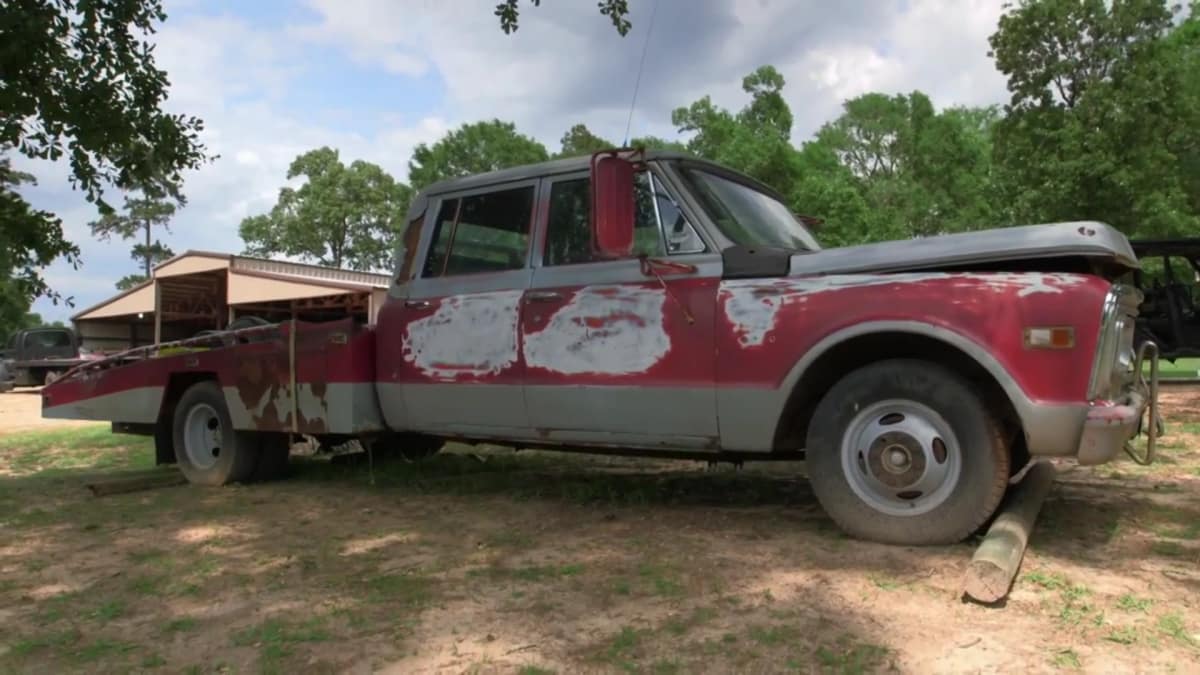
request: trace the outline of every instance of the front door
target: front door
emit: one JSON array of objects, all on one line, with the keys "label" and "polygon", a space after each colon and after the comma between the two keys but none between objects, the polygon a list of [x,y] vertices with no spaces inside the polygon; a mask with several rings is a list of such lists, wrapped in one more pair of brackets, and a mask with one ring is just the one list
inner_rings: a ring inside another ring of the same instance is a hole
[{"label": "front door", "polygon": [[404,326],[398,377],[409,428],[425,432],[507,437],[527,435],[529,425],[521,389],[524,372],[519,350],[521,299],[531,280],[528,259],[536,181],[527,181],[441,197],[438,204],[431,205],[437,221],[432,229],[420,274],[410,283],[401,318]]},{"label": "front door", "polygon": [[586,174],[546,180],[538,230],[542,253],[523,299],[521,338],[525,369],[525,396],[530,422],[539,438],[554,441],[654,447],[714,447],[719,435],[716,418],[713,337],[713,312],[722,262],[699,237],[660,183],[647,172],[639,174],[635,247],[644,258],[602,262],[593,258],[589,227],[589,182]]}]

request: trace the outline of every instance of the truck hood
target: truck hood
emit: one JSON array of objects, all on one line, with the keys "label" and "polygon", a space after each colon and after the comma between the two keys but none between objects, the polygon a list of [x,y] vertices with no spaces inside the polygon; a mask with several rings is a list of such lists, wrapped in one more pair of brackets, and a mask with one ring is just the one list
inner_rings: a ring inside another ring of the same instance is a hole
[{"label": "truck hood", "polygon": [[925,270],[1018,269],[1049,271],[1066,271],[1070,261],[1086,260],[1112,278],[1139,266],[1129,241],[1123,234],[1106,224],[1092,221],[1073,222],[1014,227],[829,249],[795,254],[790,259],[790,276],[850,273],[882,273]]}]

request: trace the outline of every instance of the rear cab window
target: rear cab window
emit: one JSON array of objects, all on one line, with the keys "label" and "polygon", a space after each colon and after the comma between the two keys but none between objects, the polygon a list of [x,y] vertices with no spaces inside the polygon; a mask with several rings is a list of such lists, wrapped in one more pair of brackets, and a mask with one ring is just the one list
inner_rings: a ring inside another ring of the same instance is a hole
[{"label": "rear cab window", "polygon": [[431,278],[522,269],[526,265],[535,188],[531,185],[443,199],[437,213],[429,251],[422,269],[422,278]]}]

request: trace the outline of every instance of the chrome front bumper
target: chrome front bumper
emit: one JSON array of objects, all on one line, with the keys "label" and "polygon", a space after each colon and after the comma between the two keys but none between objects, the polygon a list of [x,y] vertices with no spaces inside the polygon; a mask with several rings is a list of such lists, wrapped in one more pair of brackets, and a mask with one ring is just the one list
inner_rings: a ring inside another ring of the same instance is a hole
[{"label": "chrome front bumper", "polygon": [[[1157,411],[1159,350],[1154,342],[1146,341],[1139,346],[1134,366],[1135,380],[1123,401],[1094,404],[1088,409],[1076,456],[1080,465],[1094,465],[1110,462],[1122,448],[1136,463],[1146,466],[1154,462],[1157,438],[1162,432],[1162,421]],[[1143,431],[1146,436],[1146,447],[1140,454],[1132,445],[1133,439]],[[1144,370],[1147,359],[1151,368],[1148,381]]]}]

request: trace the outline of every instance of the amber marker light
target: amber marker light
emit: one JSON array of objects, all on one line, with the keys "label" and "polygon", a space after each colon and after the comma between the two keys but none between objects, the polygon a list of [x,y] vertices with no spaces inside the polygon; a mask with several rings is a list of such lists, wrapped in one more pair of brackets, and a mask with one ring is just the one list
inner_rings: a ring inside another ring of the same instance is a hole
[{"label": "amber marker light", "polygon": [[1074,328],[1069,326],[1058,326],[1056,327],[1030,327],[1024,329],[1024,345],[1028,348],[1053,349],[1072,349],[1075,345],[1075,337]]}]

